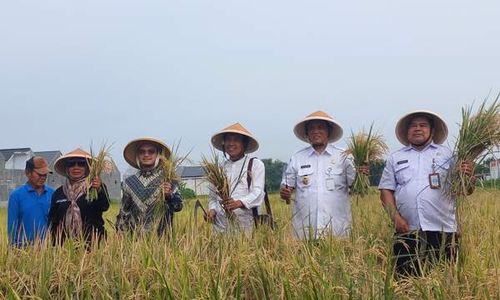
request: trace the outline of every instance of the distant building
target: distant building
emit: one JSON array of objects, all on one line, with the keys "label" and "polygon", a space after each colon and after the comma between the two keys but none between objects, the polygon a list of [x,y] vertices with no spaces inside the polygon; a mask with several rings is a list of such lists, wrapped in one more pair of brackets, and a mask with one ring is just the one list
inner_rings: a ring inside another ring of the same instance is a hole
[{"label": "distant building", "polygon": [[[12,190],[23,184],[27,181],[25,174],[24,175],[25,164],[28,159],[36,155],[44,157],[47,161],[51,170],[54,170],[54,162],[63,154],[59,151],[45,151],[35,152],[30,148],[17,148],[13,149],[0,149],[0,202],[6,202]],[[102,180],[107,186],[109,195],[111,199],[117,200],[121,199],[121,173],[113,162],[114,170],[112,174],[102,174]],[[55,172],[47,177],[46,184],[54,188],[57,188],[63,184],[66,179]]]},{"label": "distant building", "polygon": [[490,169],[490,178],[492,179],[496,179],[500,178],[500,160],[496,160],[495,159],[491,160],[489,165]]},{"label": "distant building", "polygon": [[186,184],[186,187],[192,189],[196,195],[208,195],[209,191],[209,185],[205,177],[205,172],[201,166],[181,166],[177,171],[181,176],[182,181]]}]

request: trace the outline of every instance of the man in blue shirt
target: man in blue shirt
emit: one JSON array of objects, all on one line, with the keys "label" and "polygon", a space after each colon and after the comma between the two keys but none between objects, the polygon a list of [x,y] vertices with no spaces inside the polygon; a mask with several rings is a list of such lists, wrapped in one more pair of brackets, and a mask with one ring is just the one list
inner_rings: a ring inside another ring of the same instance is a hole
[{"label": "man in blue shirt", "polygon": [[45,185],[47,175],[52,172],[49,170],[47,161],[43,157],[35,156],[26,161],[25,172],[28,182],[14,190],[9,197],[8,208],[8,226],[9,242],[15,246],[23,246],[34,242],[43,240],[47,229],[48,214],[50,206],[53,189]]}]

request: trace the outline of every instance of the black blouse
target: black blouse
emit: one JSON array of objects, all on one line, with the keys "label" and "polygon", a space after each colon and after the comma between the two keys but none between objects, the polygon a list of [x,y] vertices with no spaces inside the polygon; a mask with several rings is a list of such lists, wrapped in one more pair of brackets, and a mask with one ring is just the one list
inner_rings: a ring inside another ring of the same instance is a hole
[{"label": "black blouse", "polygon": [[[107,211],[110,205],[106,187],[104,183],[98,193],[98,198],[91,202],[86,199],[86,193],[77,199],[77,205],[79,206],[82,220],[83,230],[84,236],[89,242],[95,234],[100,240],[105,234],[103,212]],[[70,203],[63,191],[63,187],[61,186],[53,193],[51,203],[48,219],[50,229],[54,243],[56,242],[59,234],[61,234],[61,241],[63,241],[66,235],[64,227],[64,220]]]}]

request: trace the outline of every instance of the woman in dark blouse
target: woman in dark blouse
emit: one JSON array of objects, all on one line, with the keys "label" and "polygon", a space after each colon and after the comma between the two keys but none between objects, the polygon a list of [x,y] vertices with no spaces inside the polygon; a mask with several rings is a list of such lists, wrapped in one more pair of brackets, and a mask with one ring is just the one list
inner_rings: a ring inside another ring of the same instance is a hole
[{"label": "woman in dark blouse", "polygon": [[89,174],[89,163],[92,159],[90,154],[78,148],[59,158],[56,162],[54,168],[61,175],[66,177],[66,182],[53,193],[51,203],[49,214],[49,226],[54,243],[61,243],[69,236],[76,238],[82,237],[89,243],[95,240],[101,240],[106,234],[104,226],[103,213],[109,209],[109,199],[105,185],[101,182],[100,178],[94,178],[90,183],[90,187],[98,189],[97,198],[91,201],[87,199],[88,184],[86,179]]}]

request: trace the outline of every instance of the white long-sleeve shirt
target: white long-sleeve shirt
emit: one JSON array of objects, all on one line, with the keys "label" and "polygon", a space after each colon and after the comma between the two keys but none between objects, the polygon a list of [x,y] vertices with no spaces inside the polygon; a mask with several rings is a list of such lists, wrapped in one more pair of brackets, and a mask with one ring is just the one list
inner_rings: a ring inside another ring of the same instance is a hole
[{"label": "white long-sleeve shirt", "polygon": [[292,206],[293,211],[292,220],[296,237],[301,239],[310,238],[317,238],[325,234],[344,237],[349,235],[352,221],[351,206],[348,193],[355,177],[355,170],[351,157],[344,157],[342,149],[329,144],[323,153],[319,154],[310,146],[295,153],[291,158],[281,182],[282,186],[294,187],[296,196]]},{"label": "white long-sleeve shirt", "polygon": [[[244,208],[240,208],[233,211],[238,219],[238,227],[246,233],[251,233],[253,229],[254,224],[252,208],[261,206],[264,198],[265,174],[265,168],[263,162],[256,158],[253,161],[251,173],[251,184],[249,189],[247,182],[247,173],[250,157],[246,155],[239,160],[234,162],[230,160],[225,161],[224,168],[230,182],[230,190],[233,193],[230,195],[233,199],[242,201]],[[222,232],[228,229],[229,222],[221,205],[221,200],[212,190],[209,194],[209,209],[213,209],[217,212],[214,227],[217,231]]]},{"label": "white long-sleeve shirt", "polygon": [[[418,151],[411,146],[407,146],[391,154],[387,160],[378,189],[384,189],[394,191],[397,210],[408,223],[411,230],[456,232],[457,226],[455,217],[456,213],[456,201],[446,194],[445,187],[449,186],[448,170],[453,166],[452,153],[450,149],[441,145],[430,143],[423,151]],[[431,189],[429,183],[429,176],[432,172],[440,175],[441,189]]]}]

